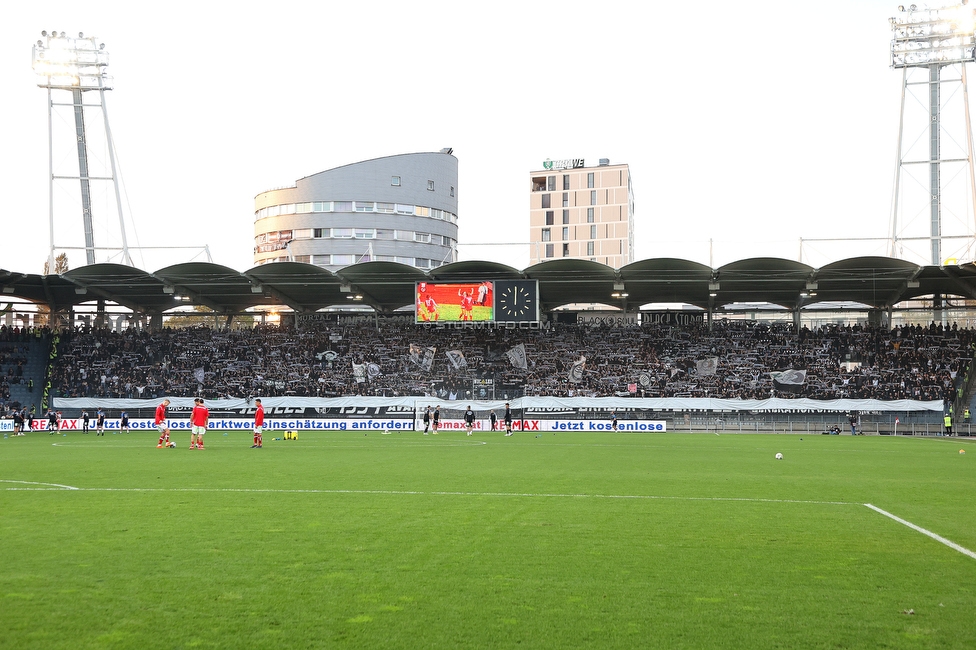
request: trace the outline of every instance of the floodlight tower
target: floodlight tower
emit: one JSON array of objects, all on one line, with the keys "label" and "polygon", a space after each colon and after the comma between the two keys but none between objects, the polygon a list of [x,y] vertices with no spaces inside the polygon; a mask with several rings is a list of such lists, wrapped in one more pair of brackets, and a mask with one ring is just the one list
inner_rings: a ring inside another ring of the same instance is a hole
[{"label": "floodlight tower", "polygon": [[[965,0],[951,4],[941,4],[932,7],[898,6],[898,16],[889,19],[893,34],[890,50],[892,68],[902,70],[902,86],[896,168],[891,217],[891,257],[898,257],[900,245],[913,241],[928,241],[931,265],[943,265],[943,240],[963,240],[951,253],[950,258],[972,253],[976,222],[976,183],[974,179],[973,138],[970,117],[965,63],[976,60],[976,10]],[[927,107],[927,113],[915,122],[924,124],[918,139],[905,149],[906,95],[914,94],[918,105]],[[961,103],[965,127],[964,134],[952,131],[959,125],[944,122],[942,112],[950,102]],[[911,226],[924,212],[928,212],[928,236],[912,236]],[[943,210],[962,220],[953,220],[961,234],[943,232]],[[912,154],[913,144],[927,139],[927,155]],[[968,191],[959,189],[962,170],[963,162],[968,169]],[[927,168],[927,177],[911,177],[911,169]],[[948,95],[942,94],[942,87],[949,84],[955,85]],[[915,179],[916,184],[902,184],[905,176]],[[946,69],[958,70],[957,74],[946,74]],[[907,214],[899,221],[900,211]],[[961,98],[955,92],[961,88]]]},{"label": "floodlight tower", "polygon": [[[49,217],[50,241],[49,268],[54,269],[55,234],[54,217],[54,185],[56,180],[79,180],[80,186],[86,257],[87,264],[94,264],[96,247],[94,241],[91,188],[91,181],[110,181],[113,186],[121,233],[121,250],[123,263],[132,265],[127,243],[116,165],[115,155],[105,103],[105,91],[112,89],[112,78],[105,73],[110,59],[103,43],[97,43],[96,38],[79,33],[77,38],[66,36],[64,32],[43,32],[33,47],[33,69],[39,76],[38,86],[47,89],[48,100],[49,154]],[[54,175],[53,114],[56,107],[69,107],[73,109],[78,162],[78,175]],[[94,176],[90,173],[89,146],[85,123],[85,109],[97,108],[101,110],[110,165],[110,176]],[[71,104],[55,102],[53,91],[65,91],[71,95]],[[84,102],[85,93],[96,93],[99,100],[98,104]]]}]

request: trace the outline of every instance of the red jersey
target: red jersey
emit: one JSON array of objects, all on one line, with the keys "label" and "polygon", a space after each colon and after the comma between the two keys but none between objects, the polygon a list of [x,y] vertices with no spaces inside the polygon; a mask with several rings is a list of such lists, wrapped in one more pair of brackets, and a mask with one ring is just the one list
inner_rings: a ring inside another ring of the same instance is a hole
[{"label": "red jersey", "polygon": [[473,308],[473,296],[466,294],[462,296],[460,304],[462,309],[466,311],[471,311]]},{"label": "red jersey", "polygon": [[255,427],[259,427],[263,426],[264,418],[264,410],[263,405],[259,405],[256,410],[255,414],[254,425]]},{"label": "red jersey", "polygon": [[167,414],[167,407],[163,404],[161,404],[156,407],[155,414],[154,424],[157,425],[163,424],[165,422]]},{"label": "red jersey", "polygon": [[191,423],[192,425],[206,428],[208,423],[209,413],[208,409],[202,405],[197,405],[193,407],[191,414]]}]

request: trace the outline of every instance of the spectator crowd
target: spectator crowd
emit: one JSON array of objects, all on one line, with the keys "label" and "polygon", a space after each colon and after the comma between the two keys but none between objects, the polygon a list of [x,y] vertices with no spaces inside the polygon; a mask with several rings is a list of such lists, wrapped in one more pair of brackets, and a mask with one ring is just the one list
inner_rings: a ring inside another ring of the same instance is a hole
[{"label": "spectator crowd", "polygon": [[[722,320],[710,328],[654,325],[615,328],[554,324],[549,328],[525,330],[423,327],[412,325],[360,325],[298,330],[264,326],[246,330],[219,330],[202,327],[150,332],[81,328],[62,334],[52,374],[52,396],[121,398],[293,396],[404,395],[464,396],[476,380],[492,379],[496,387],[511,387],[511,396],[587,396],[698,397],[758,399],[773,397],[945,400],[952,399],[972,360],[976,331],[939,325],[880,328],[859,326],[828,326],[815,329]],[[773,372],[802,369],[802,382],[787,389],[773,382]],[[524,368],[521,355],[508,354],[521,345],[524,350]]]}]

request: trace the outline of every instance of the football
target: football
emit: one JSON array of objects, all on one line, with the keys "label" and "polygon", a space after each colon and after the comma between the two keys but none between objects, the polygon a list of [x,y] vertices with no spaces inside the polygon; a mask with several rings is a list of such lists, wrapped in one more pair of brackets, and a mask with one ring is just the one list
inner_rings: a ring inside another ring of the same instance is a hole
[{"label": "football", "polygon": [[777,453],[776,452],[775,457],[778,460],[782,460],[783,458],[783,454],[781,453]]},{"label": "football", "polygon": [[964,454],[967,452],[963,449],[960,449],[959,452],[959,454]]}]

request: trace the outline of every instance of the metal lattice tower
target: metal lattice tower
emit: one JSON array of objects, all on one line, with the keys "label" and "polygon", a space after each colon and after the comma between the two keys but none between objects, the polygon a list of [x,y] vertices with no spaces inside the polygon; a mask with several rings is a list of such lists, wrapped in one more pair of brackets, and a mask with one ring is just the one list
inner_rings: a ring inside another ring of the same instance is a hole
[{"label": "metal lattice tower", "polygon": [[[105,73],[110,59],[104,45],[97,43],[96,38],[79,33],[77,38],[66,36],[64,32],[43,32],[33,48],[33,69],[39,76],[38,86],[46,89],[48,97],[49,173],[49,221],[50,239],[49,266],[54,269],[55,250],[70,246],[56,246],[55,219],[55,182],[63,180],[75,180],[79,181],[86,256],[87,264],[94,264],[96,247],[94,240],[92,182],[107,182],[112,183],[121,236],[121,253],[123,263],[132,265],[127,242],[114,148],[105,102],[105,91],[112,89],[112,78]],[[56,109],[69,108],[73,114],[78,162],[77,174],[56,172],[55,167],[53,117]],[[91,168],[90,138],[86,124],[86,115],[96,109],[100,110],[104,125],[104,136],[110,166],[107,174],[93,175]],[[70,103],[56,101],[56,90],[59,96],[70,96]],[[85,103],[85,98],[92,95],[98,96],[98,103]]]},{"label": "metal lattice tower", "polygon": [[898,6],[899,14],[889,20],[894,34],[891,43],[891,67],[903,71],[896,168],[891,214],[890,253],[892,257],[907,257],[905,247],[924,263],[943,266],[947,258],[974,257],[976,240],[976,185],[974,181],[973,144],[965,64],[976,57],[976,10],[964,0],[960,3],[933,6]]}]

